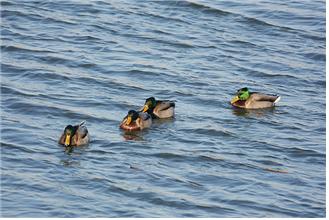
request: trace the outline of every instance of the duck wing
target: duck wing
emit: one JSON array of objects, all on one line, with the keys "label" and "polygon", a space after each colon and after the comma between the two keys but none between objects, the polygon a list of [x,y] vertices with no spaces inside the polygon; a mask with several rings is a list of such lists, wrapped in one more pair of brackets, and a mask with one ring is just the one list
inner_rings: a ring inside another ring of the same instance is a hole
[{"label": "duck wing", "polygon": [[139,114],[139,118],[136,120],[138,125],[140,128],[141,131],[142,129],[150,127],[152,123],[152,119],[151,115],[147,113],[142,112]]},{"label": "duck wing", "polygon": [[278,100],[277,99],[280,97],[276,95],[268,95],[260,93],[252,93],[250,97],[253,101],[262,101],[273,102],[274,104],[275,100],[277,102]]},{"label": "duck wing", "polygon": [[174,101],[166,100],[160,100],[162,101],[157,101],[156,109],[157,111],[161,111],[166,110],[172,107],[175,107],[175,103]]},{"label": "duck wing", "polygon": [[144,121],[149,120],[151,118],[150,114],[142,112],[141,113],[140,111],[139,116],[143,122]]},{"label": "duck wing", "polygon": [[77,132],[78,136],[81,138],[83,138],[87,136],[88,134],[88,130],[86,126],[86,122],[84,121],[83,121],[78,125]]}]

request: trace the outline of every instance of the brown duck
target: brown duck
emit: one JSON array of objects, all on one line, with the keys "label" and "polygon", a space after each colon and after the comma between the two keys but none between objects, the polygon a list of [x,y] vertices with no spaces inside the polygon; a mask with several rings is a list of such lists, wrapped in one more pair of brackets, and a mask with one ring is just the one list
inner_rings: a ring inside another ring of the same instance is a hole
[{"label": "brown duck", "polygon": [[153,118],[169,118],[174,117],[175,102],[174,101],[166,100],[157,100],[153,97],[149,97],[151,98],[146,99],[144,106],[142,110],[144,112],[145,112],[149,113],[152,117]]},{"label": "brown duck", "polygon": [[79,146],[83,145],[88,144],[90,139],[89,134],[89,133],[86,126],[85,125],[85,120],[78,125],[73,126],[71,125],[66,126],[63,133],[60,138],[58,142],[63,145],[67,147],[70,146]]},{"label": "brown duck", "polygon": [[280,100],[281,96],[272,95],[268,95],[256,92],[249,92],[248,88],[244,87],[246,88],[239,89],[236,94],[236,96],[232,98],[231,103],[234,106],[239,108],[252,109],[258,109],[274,107],[276,103]]},{"label": "brown duck", "polygon": [[130,110],[127,115],[124,118],[120,124],[120,128],[129,131],[133,131],[142,130],[150,127],[152,123],[152,119],[150,115],[147,113],[142,112],[138,112],[134,110]]}]

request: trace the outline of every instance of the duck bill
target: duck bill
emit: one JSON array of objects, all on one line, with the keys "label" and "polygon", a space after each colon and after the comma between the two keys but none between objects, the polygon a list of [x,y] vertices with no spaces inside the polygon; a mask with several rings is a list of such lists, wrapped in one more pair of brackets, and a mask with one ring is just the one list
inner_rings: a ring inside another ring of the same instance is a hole
[{"label": "duck bill", "polygon": [[129,115],[126,120],[126,123],[124,124],[129,125],[131,123],[132,119],[131,115],[130,117]]},{"label": "duck bill", "polygon": [[232,98],[231,103],[232,104],[233,104],[239,100],[239,96],[236,96]]},{"label": "duck bill", "polygon": [[66,135],[65,140],[65,146],[69,146],[70,145],[70,141],[71,137],[70,135]]},{"label": "duck bill", "polygon": [[145,105],[142,111],[145,112],[147,112],[149,108],[148,105]]}]

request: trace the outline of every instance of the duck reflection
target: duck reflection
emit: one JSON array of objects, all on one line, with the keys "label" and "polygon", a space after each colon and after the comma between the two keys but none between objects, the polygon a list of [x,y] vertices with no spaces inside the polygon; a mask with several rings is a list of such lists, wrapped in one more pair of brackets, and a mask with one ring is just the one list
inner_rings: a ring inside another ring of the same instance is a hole
[{"label": "duck reflection", "polygon": [[80,161],[83,160],[84,156],[83,156],[87,146],[74,147],[72,146],[68,146],[64,148],[64,153],[65,151],[64,157],[60,161],[63,166],[68,167],[73,167],[80,166]]},{"label": "duck reflection", "polygon": [[123,138],[127,141],[144,141],[143,134],[143,132],[141,131],[126,131],[122,132],[122,134]]},{"label": "duck reflection", "polygon": [[245,109],[233,107],[232,109],[232,113],[237,116],[249,116],[262,117],[270,113],[272,114],[276,112],[275,108],[257,109]]},{"label": "duck reflection", "polygon": [[175,118],[171,117],[173,118],[165,118],[161,119],[153,120],[153,126],[161,126],[163,124],[174,122]]}]

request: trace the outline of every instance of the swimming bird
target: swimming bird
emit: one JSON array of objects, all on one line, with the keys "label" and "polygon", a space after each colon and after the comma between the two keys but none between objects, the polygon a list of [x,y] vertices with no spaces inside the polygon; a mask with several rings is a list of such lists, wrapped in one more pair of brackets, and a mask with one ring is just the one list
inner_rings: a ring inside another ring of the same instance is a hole
[{"label": "swimming bird", "polygon": [[239,89],[236,94],[236,96],[232,98],[231,103],[233,106],[241,108],[250,109],[257,109],[273,107],[279,101],[281,97],[280,96],[272,95],[268,95],[256,92],[249,92],[249,89],[245,87],[246,88]]},{"label": "swimming bird", "polygon": [[85,121],[83,121],[78,125],[73,126],[71,125],[67,125],[65,128],[63,133],[60,138],[58,142],[63,145],[67,147],[70,146],[79,146],[84,145],[89,143],[90,138],[88,130],[86,126],[85,125]]},{"label": "swimming bird", "polygon": [[153,118],[169,118],[174,116],[175,101],[165,100],[157,100],[153,97],[149,97],[151,98],[146,99],[144,106],[142,110],[144,112],[145,112],[149,113],[152,117]]},{"label": "swimming bird", "polygon": [[125,116],[120,125],[120,129],[121,128],[125,130],[132,131],[142,130],[150,127],[152,123],[152,119],[150,115],[147,113],[142,112],[138,112],[134,110],[129,110],[127,116]]}]

